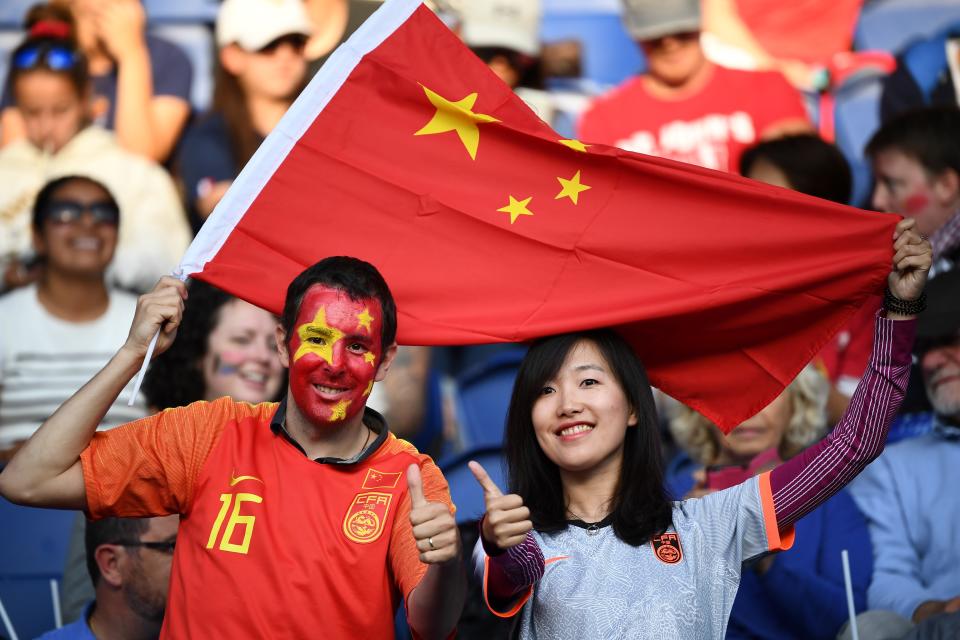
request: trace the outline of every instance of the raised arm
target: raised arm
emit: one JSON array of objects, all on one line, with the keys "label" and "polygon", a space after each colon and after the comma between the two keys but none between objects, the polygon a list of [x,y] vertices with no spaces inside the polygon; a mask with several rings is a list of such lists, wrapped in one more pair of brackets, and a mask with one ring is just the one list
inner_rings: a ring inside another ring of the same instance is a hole
[{"label": "raised arm", "polygon": [[12,502],[34,506],[82,509],[86,507],[86,494],[79,460],[81,452],[87,447],[104,415],[126,385],[140,368],[153,335],[162,328],[155,353],[162,353],[173,341],[180,322],[187,293],[183,283],[171,277],[163,277],[151,292],[140,297],[127,341],[104,368],[51,415],[17,453],[0,475],[0,493]]},{"label": "raised arm", "polygon": [[[882,452],[889,427],[903,399],[911,363],[911,349],[915,328],[914,315],[886,311],[886,317],[878,317],[872,353],[866,373],[859,384],[843,417],[831,433],[820,442],[773,470],[770,477],[777,522],[780,529],[784,530],[828,499],[849,482]],[[914,219],[904,219],[897,226],[894,236],[893,268],[888,278],[888,288],[895,298],[912,303],[921,297],[932,259],[930,244],[920,236]]]}]

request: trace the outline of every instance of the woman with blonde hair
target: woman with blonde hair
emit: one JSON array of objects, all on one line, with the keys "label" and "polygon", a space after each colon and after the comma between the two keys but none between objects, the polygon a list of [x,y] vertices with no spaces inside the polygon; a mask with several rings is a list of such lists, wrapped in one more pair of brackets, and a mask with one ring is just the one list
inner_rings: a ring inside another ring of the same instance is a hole
[{"label": "woman with blonde hair", "polygon": [[[842,490],[797,522],[795,544],[790,550],[744,564],[740,585],[731,613],[726,638],[833,639],[847,618],[840,550],[850,551],[854,599],[857,610],[865,610],[867,589],[872,572],[871,544],[865,520],[846,491]],[[701,497],[728,488],[794,457],[823,437],[827,428],[826,406],[830,388],[829,380],[815,367],[808,365],[780,395],[756,415],[735,428],[726,436],[706,418],[684,405],[669,423],[676,442],[701,468],[693,472],[693,486],[687,497]],[[676,490],[684,478],[672,478],[667,481]]]}]

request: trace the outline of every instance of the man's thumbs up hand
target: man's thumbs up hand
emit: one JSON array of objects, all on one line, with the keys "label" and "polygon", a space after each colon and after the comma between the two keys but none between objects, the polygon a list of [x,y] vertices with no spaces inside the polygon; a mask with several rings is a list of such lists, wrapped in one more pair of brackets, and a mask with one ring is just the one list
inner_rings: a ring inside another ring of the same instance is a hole
[{"label": "man's thumbs up hand", "polygon": [[460,542],[455,520],[446,504],[438,502],[429,502],[425,497],[420,469],[417,465],[413,464],[408,467],[406,475],[411,502],[410,520],[413,534],[420,554],[420,560],[426,564],[439,564],[455,558],[459,555]]}]

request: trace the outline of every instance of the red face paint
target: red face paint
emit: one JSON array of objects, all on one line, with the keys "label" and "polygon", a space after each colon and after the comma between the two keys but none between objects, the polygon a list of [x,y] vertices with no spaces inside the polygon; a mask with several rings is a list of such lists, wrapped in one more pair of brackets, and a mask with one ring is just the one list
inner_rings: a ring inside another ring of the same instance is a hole
[{"label": "red face paint", "polygon": [[290,389],[301,413],[314,424],[334,424],[349,420],[361,412],[372,387],[382,354],[381,336],[382,316],[380,304],[375,298],[352,300],[344,291],[321,285],[313,285],[303,298],[292,335],[287,339],[290,356]]},{"label": "red face paint", "polygon": [[903,213],[910,216],[914,216],[926,209],[930,202],[929,197],[924,193],[917,192],[909,196],[904,200],[903,207]]}]

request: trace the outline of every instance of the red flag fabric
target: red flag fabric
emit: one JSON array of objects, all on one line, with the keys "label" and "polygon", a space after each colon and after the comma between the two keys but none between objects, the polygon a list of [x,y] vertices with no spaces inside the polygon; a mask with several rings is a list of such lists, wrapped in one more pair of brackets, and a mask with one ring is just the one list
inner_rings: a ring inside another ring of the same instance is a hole
[{"label": "red flag fabric", "polygon": [[890,263],[894,216],[869,213],[708,170],[558,136],[484,66],[427,8],[412,0],[389,0],[328,61],[251,160],[202,229],[181,264],[181,274],[200,278],[274,312],[280,311],[288,282],[305,267],[329,255],[351,255],[370,261],[382,271],[398,301],[400,343],[434,345],[521,341],[544,335],[600,326],[615,326],[635,347],[656,385],[728,429],[761,409],[784,388],[869,294],[880,291]]}]

